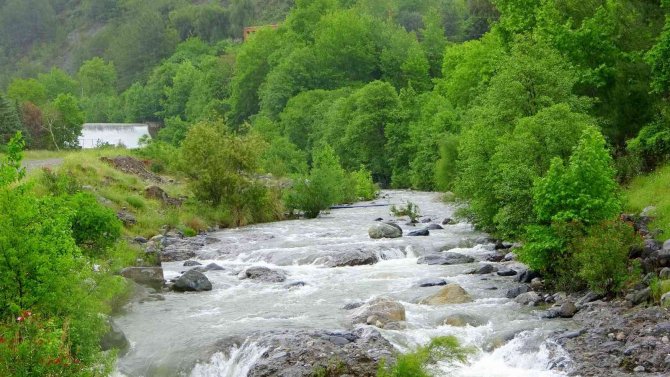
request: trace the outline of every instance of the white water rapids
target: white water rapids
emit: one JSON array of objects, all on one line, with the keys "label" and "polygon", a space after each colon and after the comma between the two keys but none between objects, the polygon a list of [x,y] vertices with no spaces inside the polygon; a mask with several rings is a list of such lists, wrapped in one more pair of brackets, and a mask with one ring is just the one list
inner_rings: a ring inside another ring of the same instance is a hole
[{"label": "white water rapids", "polygon": [[[483,237],[468,224],[446,225],[444,230],[431,230],[428,237],[404,237],[397,239],[371,240],[366,232],[376,218],[390,219],[389,206],[333,210],[317,219],[286,221],[221,231],[213,234],[220,242],[206,246],[198,256],[203,264],[215,262],[227,270],[206,272],[213,285],[213,291],[196,293],[165,293],[165,301],[132,304],[116,321],[131,342],[131,351],[118,361],[118,375],[133,377],[183,376],[200,377],[244,377],[266,350],[247,340],[248,334],[281,329],[346,329],[352,326],[344,305],[384,295],[399,300],[406,308],[407,326],[406,330],[379,330],[400,351],[409,351],[439,335],[455,335],[464,346],[473,347],[477,350],[464,365],[437,365],[434,376],[475,377],[551,377],[565,375],[560,371],[551,369],[554,362],[568,358],[559,347],[545,339],[554,329],[570,327],[569,320],[542,320],[539,309],[524,307],[505,297],[506,290],[516,285],[513,278],[490,275],[466,275],[466,271],[478,264],[435,266],[417,264],[417,256],[437,251],[443,246],[460,244],[464,246],[453,251],[477,257],[491,252],[492,245],[473,246],[468,241]],[[461,285],[475,299],[471,303],[436,306],[418,305],[418,300],[435,292],[441,287],[418,288],[415,283],[422,278],[442,278]],[[439,202],[439,194],[397,191],[386,191],[387,198],[375,203],[403,204],[407,199],[419,205],[422,215],[438,223],[445,217],[452,217],[455,207]],[[327,255],[341,250],[374,250],[383,260],[374,265],[328,268],[322,263]],[[289,275],[286,283],[271,283],[239,279],[236,273],[253,264],[283,270]],[[489,321],[485,326],[456,327],[441,324],[448,314],[470,314]],[[179,262],[162,264],[168,279],[187,269]],[[415,228],[401,224],[405,233],[423,227],[419,223]],[[304,286],[286,288],[291,282],[305,282]]]}]

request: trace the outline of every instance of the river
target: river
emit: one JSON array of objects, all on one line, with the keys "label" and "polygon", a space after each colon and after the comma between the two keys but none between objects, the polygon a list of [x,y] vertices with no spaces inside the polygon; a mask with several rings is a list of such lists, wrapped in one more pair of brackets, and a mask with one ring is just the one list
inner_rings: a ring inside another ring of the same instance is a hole
[{"label": "river", "polygon": [[[564,372],[551,370],[554,361],[567,358],[561,348],[547,340],[547,334],[559,328],[570,328],[570,320],[544,320],[536,308],[524,307],[505,297],[506,290],[517,285],[513,278],[490,275],[470,275],[464,273],[478,264],[443,266],[417,264],[417,257],[451,244],[463,246],[453,251],[481,258],[492,251],[493,245],[482,244],[474,246],[472,241],[486,237],[466,223],[445,226],[444,230],[432,230],[430,236],[377,240],[370,239],[367,230],[377,218],[391,219],[388,206],[337,209],[312,220],[296,220],[250,226],[212,233],[220,242],[206,246],[199,254],[202,263],[216,262],[226,270],[206,272],[213,285],[213,291],[194,293],[165,293],[165,301],[134,303],[116,321],[131,342],[131,351],[118,361],[118,375],[133,377],[181,376],[202,377],[228,376],[243,377],[264,350],[253,343],[244,341],[248,334],[279,329],[346,329],[352,326],[343,305],[384,295],[400,300],[406,310],[407,328],[403,330],[379,330],[399,351],[408,351],[439,335],[454,335],[465,345],[477,350],[465,364],[442,366],[435,375],[461,377],[497,377],[510,376],[545,377],[562,376]],[[386,198],[377,200],[377,204],[401,204],[409,200],[419,205],[422,215],[438,223],[444,218],[453,216],[456,207],[440,202],[439,194],[401,191],[384,191]],[[435,292],[439,287],[418,288],[415,283],[422,278],[442,278],[460,285],[475,298],[471,303],[436,306],[418,305],[418,300]],[[374,265],[328,268],[322,265],[328,255],[350,249],[373,250],[382,260]],[[239,279],[236,273],[252,264],[286,271],[289,277],[285,283],[270,283]],[[470,314],[485,319],[486,325],[457,327],[441,324],[444,317],[455,313]],[[181,262],[163,263],[167,279],[177,276],[186,269]],[[512,340],[492,350],[487,345],[506,334],[517,334]],[[220,347],[224,339],[238,339],[236,346]],[[304,286],[287,289],[286,283],[305,282]],[[405,234],[415,229],[402,223]]]}]

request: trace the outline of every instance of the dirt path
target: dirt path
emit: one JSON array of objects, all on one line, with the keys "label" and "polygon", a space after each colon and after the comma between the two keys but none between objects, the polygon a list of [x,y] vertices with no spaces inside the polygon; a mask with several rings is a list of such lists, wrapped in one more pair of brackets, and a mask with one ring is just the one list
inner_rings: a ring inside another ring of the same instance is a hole
[{"label": "dirt path", "polygon": [[50,158],[52,159],[29,160],[24,160],[23,165],[26,169],[28,171],[41,168],[51,168],[59,166],[63,162],[63,158]]}]

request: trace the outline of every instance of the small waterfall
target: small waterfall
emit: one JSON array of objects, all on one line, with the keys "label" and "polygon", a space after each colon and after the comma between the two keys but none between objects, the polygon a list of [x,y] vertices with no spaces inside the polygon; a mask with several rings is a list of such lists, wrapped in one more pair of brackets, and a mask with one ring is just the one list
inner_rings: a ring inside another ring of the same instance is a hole
[{"label": "small waterfall", "polygon": [[254,343],[246,342],[240,347],[235,346],[230,349],[228,355],[220,352],[214,354],[208,363],[197,364],[191,372],[190,377],[246,377],[253,366],[259,359],[267,349],[259,346]]}]

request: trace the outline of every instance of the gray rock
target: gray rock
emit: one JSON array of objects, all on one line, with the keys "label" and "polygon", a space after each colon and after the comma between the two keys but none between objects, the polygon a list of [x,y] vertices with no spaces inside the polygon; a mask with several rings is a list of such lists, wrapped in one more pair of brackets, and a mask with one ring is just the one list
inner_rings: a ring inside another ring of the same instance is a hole
[{"label": "gray rock", "polygon": [[468,273],[473,274],[483,275],[493,273],[497,271],[497,268],[491,264],[483,264]]},{"label": "gray rock", "polygon": [[307,285],[308,284],[302,281],[296,281],[298,282],[293,282],[285,285],[284,287],[288,289],[297,288],[302,287]]},{"label": "gray rock", "polygon": [[134,242],[138,244],[145,244],[149,241],[145,238],[140,236],[138,236],[134,238],[133,241]]},{"label": "gray rock", "polygon": [[356,309],[351,315],[351,319],[353,324],[365,323],[371,325],[382,327],[391,322],[396,322],[405,321],[405,309],[403,305],[397,301],[386,297],[379,297],[369,301],[364,305]]},{"label": "gray rock", "polygon": [[282,282],[286,280],[286,274],[282,271],[272,270],[266,267],[254,266],[256,267],[250,267],[242,272],[241,277],[266,282]]},{"label": "gray rock", "polygon": [[452,283],[443,287],[437,292],[419,301],[419,304],[428,305],[435,305],[456,304],[472,302],[472,298],[460,285]]},{"label": "gray rock", "polygon": [[567,301],[560,306],[559,311],[559,316],[563,318],[571,318],[576,314],[578,310],[575,304],[569,301]]},{"label": "gray rock", "polygon": [[183,263],[184,268],[185,267],[189,267],[200,266],[203,264],[201,263],[196,261],[190,260],[188,260]]},{"label": "gray rock", "polygon": [[382,222],[374,225],[370,227],[368,231],[369,237],[373,239],[390,238],[397,238],[402,236],[402,231],[400,227],[395,224]]},{"label": "gray rock", "polygon": [[419,280],[416,284],[416,286],[421,287],[427,287],[438,286],[447,285],[447,281],[445,279],[439,278],[427,278]]},{"label": "gray rock", "polygon": [[430,230],[440,230],[444,229],[441,225],[433,223],[431,224],[427,225],[425,229]]},{"label": "gray rock", "polygon": [[325,258],[324,264],[329,267],[359,266],[362,265],[371,265],[378,262],[378,257],[372,250],[349,250],[348,251],[340,252],[335,254],[329,255]]},{"label": "gray rock", "polygon": [[429,236],[430,233],[428,229],[423,229],[414,231],[408,233],[408,236]]},{"label": "gray rock", "polygon": [[125,355],[128,351],[130,347],[130,343],[124,333],[116,324],[111,318],[108,318],[109,331],[101,338],[100,343],[100,349],[103,351],[108,351],[114,349],[118,350],[118,355],[121,356]]},{"label": "gray rock", "polygon": [[200,272],[192,270],[189,270],[182,275],[177,279],[172,287],[172,290],[182,292],[189,291],[193,291],[197,292],[202,291],[208,291],[212,290],[212,284],[206,276]]},{"label": "gray rock", "polygon": [[360,307],[364,305],[366,303],[362,302],[352,302],[354,303],[349,303],[344,306],[343,309],[346,310],[352,310]]},{"label": "gray rock", "polygon": [[206,236],[200,235],[188,238],[182,238],[178,235],[166,236],[161,239],[161,244],[164,246],[160,253],[160,259],[164,262],[183,261],[195,258],[197,253],[205,244],[205,240]]},{"label": "gray rock", "polygon": [[487,322],[480,318],[472,315],[466,314],[458,313],[447,316],[442,323],[446,325],[458,327],[470,326],[475,327],[484,325]]},{"label": "gray rock", "polygon": [[506,277],[510,276],[514,276],[517,275],[517,272],[507,267],[503,266],[502,266],[498,268],[497,275]]},{"label": "gray rock", "polygon": [[120,210],[122,211],[117,212],[117,218],[122,221],[123,224],[128,227],[134,225],[137,221],[134,215],[125,210]]},{"label": "gray rock", "polygon": [[634,305],[638,305],[644,302],[648,301],[651,295],[651,291],[649,287],[644,289],[640,290],[629,293],[625,298],[629,301]]},{"label": "gray rock", "polygon": [[453,219],[451,218],[446,218],[442,220],[442,225],[453,225],[458,223]]},{"label": "gray rock", "polygon": [[506,254],[505,255],[503,259],[505,261],[512,261],[516,260],[516,254],[514,252],[510,252]]},{"label": "gray rock", "polygon": [[591,291],[589,291],[582,297],[576,302],[576,306],[580,308],[587,304],[588,303],[601,299],[603,296],[599,294],[597,294]]},{"label": "gray rock", "polygon": [[663,294],[660,299],[660,303],[662,307],[670,307],[670,292],[666,292],[668,293]]},{"label": "gray rock", "polygon": [[209,265],[196,267],[193,270],[201,272],[216,271],[221,271],[225,270],[225,268],[215,263],[210,263]]},{"label": "gray rock", "polygon": [[533,278],[530,283],[530,286],[533,291],[540,291],[542,290],[544,286],[544,282],[539,278]]},{"label": "gray rock", "polygon": [[636,366],[633,370],[634,372],[639,373],[645,372],[645,367],[640,365],[638,366]]},{"label": "gray rock", "polygon": [[538,304],[543,299],[535,292],[530,291],[532,292],[529,292],[523,293],[517,296],[514,300],[518,303],[522,305],[530,305],[534,306]]},{"label": "gray rock", "polygon": [[670,239],[667,240],[663,243],[662,250],[666,251],[670,250]]},{"label": "gray rock", "polygon": [[371,377],[376,376],[379,363],[383,360],[391,365],[395,360],[396,352],[391,344],[374,329],[362,328],[352,332],[340,331],[325,331],[285,330],[261,335],[258,339],[254,339],[258,345],[268,349],[253,366],[248,373],[248,377],[313,377],[316,370],[326,376],[351,376]]},{"label": "gray rock", "polygon": [[448,265],[465,264],[474,262],[476,260],[474,258],[462,254],[451,252],[446,252],[442,253],[432,254],[420,257],[417,261],[418,264],[439,265]]},{"label": "gray rock", "polygon": [[525,284],[531,283],[534,278],[541,278],[541,274],[538,272],[531,270],[524,270],[518,275],[516,280],[521,283],[527,283]]},{"label": "gray rock", "polygon": [[134,281],[139,284],[147,285],[154,288],[161,288],[164,283],[164,278],[163,271],[162,267],[127,267],[121,271],[121,275],[126,278]]},{"label": "gray rock", "polygon": [[668,267],[664,267],[659,273],[659,277],[661,280],[665,280],[670,279],[670,268]]},{"label": "gray rock", "polygon": [[525,293],[529,292],[530,290],[529,286],[525,285],[522,285],[517,287],[509,289],[506,293],[506,297],[510,299],[513,299],[522,294]]},{"label": "gray rock", "polygon": [[423,218],[419,221],[422,223],[429,223],[433,220],[431,218],[425,217],[427,218]]}]

